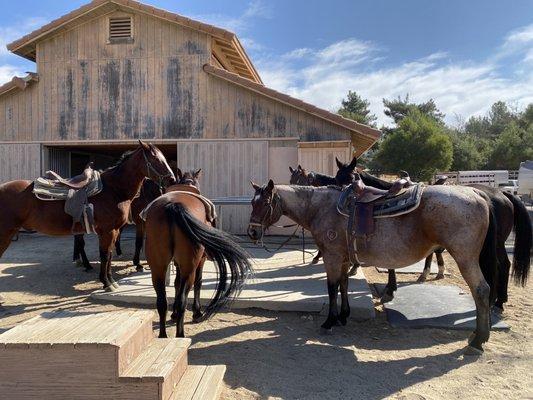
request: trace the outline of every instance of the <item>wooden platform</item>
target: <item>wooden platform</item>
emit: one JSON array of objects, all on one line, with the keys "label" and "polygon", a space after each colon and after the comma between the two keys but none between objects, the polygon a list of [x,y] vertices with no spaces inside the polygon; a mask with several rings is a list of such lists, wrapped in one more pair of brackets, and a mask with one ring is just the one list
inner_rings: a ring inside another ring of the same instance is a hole
[{"label": "wooden platform", "polygon": [[13,399],[142,399],[167,400],[218,399],[226,366],[188,366],[187,354],[191,339],[155,339],[152,329],[153,311],[126,311],[95,314],[63,311],[46,313],[31,319],[0,335],[0,398]]}]

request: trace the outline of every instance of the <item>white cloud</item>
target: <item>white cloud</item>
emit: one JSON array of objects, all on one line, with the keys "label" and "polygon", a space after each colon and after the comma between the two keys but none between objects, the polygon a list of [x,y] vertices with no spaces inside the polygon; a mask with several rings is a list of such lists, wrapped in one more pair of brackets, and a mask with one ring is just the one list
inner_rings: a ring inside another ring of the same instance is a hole
[{"label": "white cloud", "polygon": [[533,25],[513,32],[506,37],[503,45],[494,51],[494,56],[483,62],[462,61],[452,62],[448,53],[440,51],[421,58],[386,67],[382,66],[386,51],[373,43],[360,41],[356,39],[348,39],[337,42],[320,49],[297,49],[277,57],[265,55],[257,63],[260,74],[267,85],[326,109],[336,110],[349,90],[354,90],[370,101],[372,112],[376,114],[379,124],[390,124],[391,120],[383,114],[382,99],[403,96],[408,93],[412,101],[421,102],[433,98],[441,110],[446,113],[447,122],[456,123],[456,115],[467,117],[485,113],[494,101],[503,100],[519,108],[533,101],[533,73],[531,68],[518,68],[504,75],[499,69],[508,57],[519,57],[519,63],[533,60],[533,50],[524,51],[524,44],[533,41]]},{"label": "white cloud", "polygon": [[24,71],[23,71],[18,67],[10,65],[0,65],[0,85],[1,85],[9,81],[15,76],[20,76],[24,75]]}]

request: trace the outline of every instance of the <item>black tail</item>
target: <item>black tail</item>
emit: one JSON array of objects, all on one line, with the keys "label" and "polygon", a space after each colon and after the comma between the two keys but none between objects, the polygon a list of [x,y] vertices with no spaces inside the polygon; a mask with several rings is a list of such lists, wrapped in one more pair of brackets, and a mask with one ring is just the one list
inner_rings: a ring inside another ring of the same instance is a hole
[{"label": "black tail", "polygon": [[[218,281],[213,298],[204,311],[202,319],[207,319],[220,309],[223,305],[232,300],[239,294],[247,278],[251,276],[253,272],[252,266],[249,260],[249,254],[237,244],[233,236],[222,231],[209,226],[196,219],[181,203],[170,203],[164,206],[171,232],[175,224],[188,237],[191,242],[197,246],[202,245],[209,257],[213,260],[218,272]],[[231,274],[228,281],[228,267]]]},{"label": "black tail", "polygon": [[506,192],[502,193],[512,202],[514,210],[514,219],[515,241],[513,259],[513,276],[515,284],[525,286],[529,273],[531,257],[531,251],[533,243],[532,223],[527,209],[520,199],[516,196]]},{"label": "black tail", "polygon": [[484,277],[490,288],[489,302],[492,305],[496,299],[497,295],[498,262],[496,249],[497,245],[497,232],[496,219],[492,204],[491,203],[487,196],[481,193],[486,200],[489,207],[489,225],[480,255],[479,260],[480,267]]}]

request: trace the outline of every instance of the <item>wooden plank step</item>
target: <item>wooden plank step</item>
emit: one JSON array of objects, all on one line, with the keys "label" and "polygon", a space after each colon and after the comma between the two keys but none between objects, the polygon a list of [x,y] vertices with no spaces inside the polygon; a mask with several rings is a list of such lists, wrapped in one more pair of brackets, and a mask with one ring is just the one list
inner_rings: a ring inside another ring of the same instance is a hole
[{"label": "wooden plank step", "polygon": [[132,382],[143,381],[162,382],[171,375],[176,368],[186,367],[187,363],[187,350],[191,343],[190,339],[170,338],[168,339],[154,339],[148,345],[120,376],[121,382]]},{"label": "wooden plank step", "polygon": [[190,365],[184,374],[168,400],[215,400],[219,398],[223,387],[223,379],[226,369],[226,365],[214,365],[210,366],[200,365]]}]

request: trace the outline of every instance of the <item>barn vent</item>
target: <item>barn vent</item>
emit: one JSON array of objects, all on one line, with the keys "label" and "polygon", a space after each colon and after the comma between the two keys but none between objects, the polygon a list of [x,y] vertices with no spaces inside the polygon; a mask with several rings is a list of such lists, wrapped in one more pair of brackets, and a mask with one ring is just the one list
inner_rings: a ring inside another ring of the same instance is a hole
[{"label": "barn vent", "polygon": [[110,41],[120,41],[125,40],[132,39],[132,17],[113,17],[109,19],[109,37]]}]

